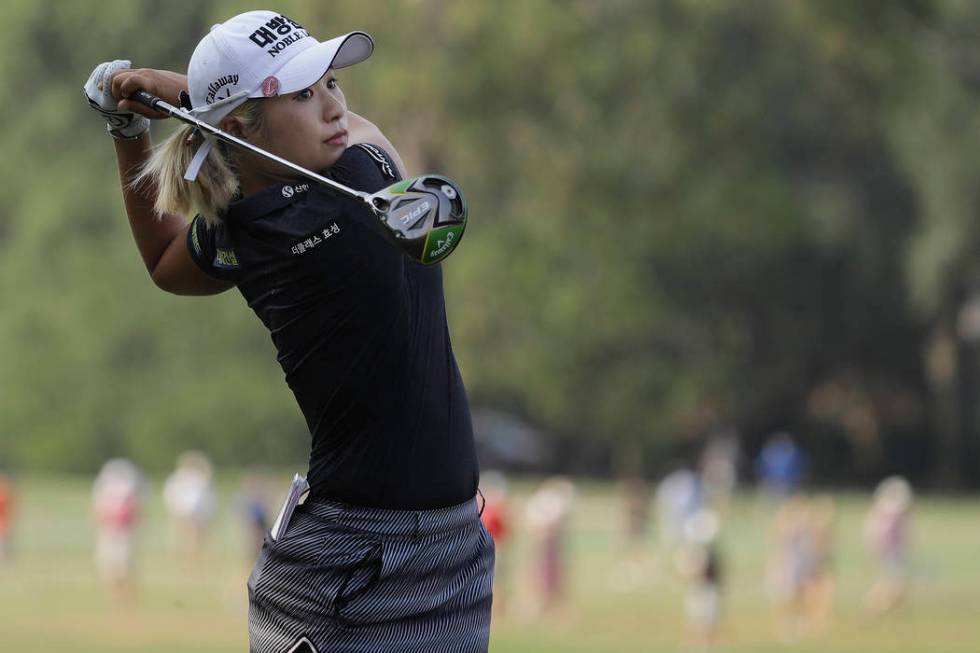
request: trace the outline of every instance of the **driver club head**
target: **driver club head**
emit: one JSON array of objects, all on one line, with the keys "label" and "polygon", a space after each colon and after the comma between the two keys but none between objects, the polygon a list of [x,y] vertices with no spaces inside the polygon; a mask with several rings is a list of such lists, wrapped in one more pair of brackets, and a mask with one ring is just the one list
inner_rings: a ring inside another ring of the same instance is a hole
[{"label": "driver club head", "polygon": [[369,196],[369,200],[379,218],[398,246],[413,259],[424,264],[434,264],[446,258],[459,244],[466,226],[467,213],[464,199],[457,185],[447,178],[437,175],[427,174],[402,181]]}]

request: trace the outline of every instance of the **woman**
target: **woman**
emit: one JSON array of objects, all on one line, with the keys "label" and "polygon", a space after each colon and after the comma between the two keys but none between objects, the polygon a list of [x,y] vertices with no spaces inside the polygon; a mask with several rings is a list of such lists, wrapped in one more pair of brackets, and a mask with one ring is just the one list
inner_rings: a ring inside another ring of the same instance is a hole
[{"label": "woman", "polygon": [[[278,538],[267,537],[249,582],[249,633],[252,652],[345,651],[486,651],[489,637],[493,545],[477,514],[478,471],[466,396],[448,337],[440,268],[418,265],[392,246],[369,211],[356,202],[291,176],[287,169],[184,128],[155,150],[151,149],[147,118],[163,117],[126,98],[139,88],[187,108],[201,119],[299,165],[368,193],[392,185],[405,171],[392,145],[370,122],[349,111],[333,71],[368,58],[374,41],[359,31],[320,43],[286,16],[260,10],[242,14],[212,28],[190,58],[187,77],[172,72],[129,68],[129,61],[108,62],[96,68],[85,87],[90,104],[106,118],[115,143],[125,204],[136,244],[156,285],[176,294],[215,294],[235,285],[269,331],[286,377],[313,435],[309,471],[310,495]],[[198,215],[188,224],[181,214]]]}]

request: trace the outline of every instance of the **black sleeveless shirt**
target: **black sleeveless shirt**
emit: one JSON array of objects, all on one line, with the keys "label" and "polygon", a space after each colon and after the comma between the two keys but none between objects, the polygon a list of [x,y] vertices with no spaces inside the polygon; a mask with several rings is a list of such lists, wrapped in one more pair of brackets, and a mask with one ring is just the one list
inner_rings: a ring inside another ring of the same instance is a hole
[{"label": "black sleeveless shirt", "polygon": [[[192,258],[209,276],[233,282],[269,331],[278,353],[278,359],[313,436],[308,475],[312,496],[363,506],[402,509],[429,509],[458,504],[473,497],[477,489],[478,469],[467,398],[450,342],[443,292],[441,266],[424,266],[409,259],[389,241],[373,214],[361,203],[305,180],[271,187],[231,204],[219,227],[208,226],[201,217],[194,218],[187,241]],[[354,145],[324,175],[358,190],[373,192],[397,181],[397,172],[386,152],[369,145]]]}]

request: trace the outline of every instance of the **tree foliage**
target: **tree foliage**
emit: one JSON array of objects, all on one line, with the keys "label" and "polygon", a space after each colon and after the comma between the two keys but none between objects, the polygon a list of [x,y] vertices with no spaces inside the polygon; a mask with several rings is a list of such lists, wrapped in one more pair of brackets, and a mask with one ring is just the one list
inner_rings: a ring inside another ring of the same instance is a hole
[{"label": "tree foliage", "polygon": [[[978,282],[977,183],[978,8],[955,0],[710,2],[682,0],[325,3],[291,0],[278,7],[322,37],[363,28],[378,40],[374,57],[339,76],[352,107],[380,124],[415,171],[443,171],[462,182],[473,216],[465,243],[445,266],[454,345],[474,404],[517,412],[564,444],[564,464],[603,463],[614,450],[647,452],[649,461],[723,424],[739,427],[750,446],[774,428],[793,428],[815,452],[824,477],[852,478],[895,470],[922,476],[939,469],[949,483],[976,470],[976,461],[943,467],[943,461],[976,455],[972,344],[957,320]],[[9,92],[0,97],[8,121],[2,131],[5,215],[0,225],[0,345],[5,363],[0,370],[0,462],[89,470],[108,455],[125,452],[151,467],[166,467],[182,447],[204,448],[226,463],[303,461],[308,438],[262,328],[235,293],[206,300],[170,297],[155,291],[139,262],[124,220],[110,145],[82,99],[80,87],[96,62],[131,57],[136,65],[183,70],[195,43],[211,24],[252,6],[237,2],[159,4],[147,1],[41,4],[8,2],[8,37],[0,46]],[[952,342],[954,362],[938,375],[929,365]]]}]

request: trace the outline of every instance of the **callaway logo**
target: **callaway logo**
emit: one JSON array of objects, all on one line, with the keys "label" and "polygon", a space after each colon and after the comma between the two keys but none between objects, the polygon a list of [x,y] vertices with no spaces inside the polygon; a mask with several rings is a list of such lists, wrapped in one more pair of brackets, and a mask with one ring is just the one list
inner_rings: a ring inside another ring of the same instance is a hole
[{"label": "callaway logo", "polygon": [[308,184],[300,184],[302,185],[290,186],[284,186],[281,191],[283,196],[284,197],[288,198],[292,197],[295,193],[299,193],[304,192],[308,190],[309,186]]},{"label": "callaway logo", "polygon": [[283,15],[279,15],[266,23],[264,27],[259,28],[250,35],[250,40],[258,46],[264,48],[271,45],[266,51],[272,58],[276,56],[291,44],[310,36],[301,26]]},{"label": "callaway logo", "polygon": [[[211,82],[208,86],[208,92],[205,98],[206,104],[212,104],[216,98],[216,94],[223,86],[230,85],[237,85],[239,80],[239,75],[231,75],[223,76]],[[224,97],[230,97],[230,90],[226,89]]]},{"label": "callaway logo", "polygon": [[427,200],[422,202],[414,209],[399,218],[403,225],[406,225],[416,220],[430,210],[431,204]]},{"label": "callaway logo", "polygon": [[437,257],[442,254],[451,246],[455,239],[455,232],[449,232],[444,239],[440,239],[436,242],[438,247],[429,254],[430,257]]}]

